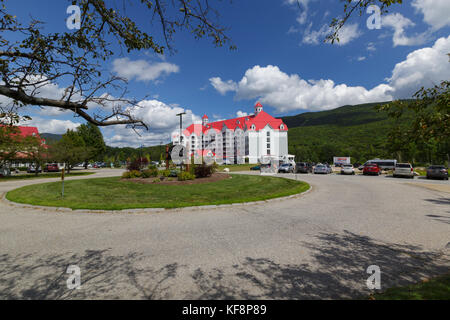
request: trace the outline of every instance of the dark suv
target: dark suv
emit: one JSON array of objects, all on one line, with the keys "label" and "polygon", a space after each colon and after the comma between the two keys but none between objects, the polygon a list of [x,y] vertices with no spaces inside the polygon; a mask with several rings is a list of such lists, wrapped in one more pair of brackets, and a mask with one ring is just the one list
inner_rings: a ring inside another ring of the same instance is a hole
[{"label": "dark suv", "polygon": [[432,178],[436,178],[448,180],[448,169],[443,165],[432,165],[428,167],[426,171],[426,178],[428,179]]},{"label": "dark suv", "polygon": [[311,164],[306,162],[300,162],[296,164],[296,173],[312,173],[312,168],[313,168]]}]

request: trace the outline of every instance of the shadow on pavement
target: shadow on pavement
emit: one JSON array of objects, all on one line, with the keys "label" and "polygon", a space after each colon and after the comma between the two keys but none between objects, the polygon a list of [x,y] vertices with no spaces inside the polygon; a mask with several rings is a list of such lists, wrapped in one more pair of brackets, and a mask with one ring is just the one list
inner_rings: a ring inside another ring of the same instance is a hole
[{"label": "shadow on pavement", "polygon": [[[310,252],[310,260],[290,264],[280,263],[271,259],[262,257],[245,257],[236,265],[225,265],[210,269],[204,269],[200,260],[196,266],[188,266],[176,262],[158,266],[151,266],[152,260],[137,253],[133,253],[123,256],[110,255],[108,250],[94,251],[87,251],[82,255],[75,254],[40,256],[30,254],[13,256],[8,254],[0,254],[0,299],[84,299],[88,298],[105,299],[292,299],[332,299],[363,298],[372,292],[366,287],[366,279],[370,276],[365,272],[369,265],[378,265],[381,270],[381,281],[382,289],[417,282],[426,277],[449,272],[449,261],[442,252],[423,252],[420,247],[387,243],[380,243],[370,238],[352,233],[346,232],[342,234],[317,234],[317,240],[312,243],[299,243],[298,250]],[[69,264],[78,264],[81,269],[82,288],[78,290],[67,290],[66,283],[68,276],[65,272]]]}]

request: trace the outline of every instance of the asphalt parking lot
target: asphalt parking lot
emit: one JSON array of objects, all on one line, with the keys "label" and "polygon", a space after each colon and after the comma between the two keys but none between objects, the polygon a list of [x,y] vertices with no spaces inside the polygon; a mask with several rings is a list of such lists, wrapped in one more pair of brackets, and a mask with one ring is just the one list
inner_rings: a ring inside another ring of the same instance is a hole
[{"label": "asphalt parking lot", "polygon": [[[286,174],[279,176],[307,181],[313,186],[311,191],[297,198],[273,201],[262,204],[198,210],[168,210],[164,213],[142,214],[71,212],[13,207],[0,202],[0,299],[53,299],[90,298],[173,299],[340,299],[364,297],[371,293],[366,284],[368,265],[380,266],[382,288],[416,282],[424,278],[450,271],[450,193],[446,192],[449,181],[418,179],[400,179],[383,176],[299,175]],[[68,265],[78,265],[81,271],[81,289],[67,289],[66,282],[69,276],[66,272]],[[43,181],[0,182],[0,193],[22,185]],[[86,177],[120,175],[122,171],[101,169],[95,176]],[[442,190],[430,189],[424,185],[443,186]]]}]

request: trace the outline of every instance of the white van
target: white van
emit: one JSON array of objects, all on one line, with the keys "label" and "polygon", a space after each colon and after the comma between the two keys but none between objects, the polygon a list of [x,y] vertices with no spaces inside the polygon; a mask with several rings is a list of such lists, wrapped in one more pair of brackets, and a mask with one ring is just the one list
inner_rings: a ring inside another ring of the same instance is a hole
[{"label": "white van", "polygon": [[396,166],[397,162],[397,160],[393,159],[388,160],[382,159],[374,159],[368,161],[358,168],[360,170],[362,170],[366,164],[376,164],[383,170],[394,170]]}]

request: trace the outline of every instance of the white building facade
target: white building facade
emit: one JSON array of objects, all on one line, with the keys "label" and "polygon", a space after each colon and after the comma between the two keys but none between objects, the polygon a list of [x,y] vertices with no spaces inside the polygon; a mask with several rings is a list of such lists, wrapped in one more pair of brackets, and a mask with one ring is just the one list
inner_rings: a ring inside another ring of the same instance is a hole
[{"label": "white building facade", "polygon": [[[193,124],[182,131],[181,140],[181,145],[187,149],[190,156],[208,156],[213,157],[217,163],[234,164],[241,164],[247,162],[252,164],[260,162],[263,157],[281,158],[288,155],[288,128],[281,119],[276,119],[264,111],[262,104],[258,103],[254,107],[255,113],[251,115],[225,120],[210,123],[208,118],[205,114],[202,119],[202,124]],[[180,133],[176,131],[172,135],[172,141],[174,145],[180,144]]]}]

